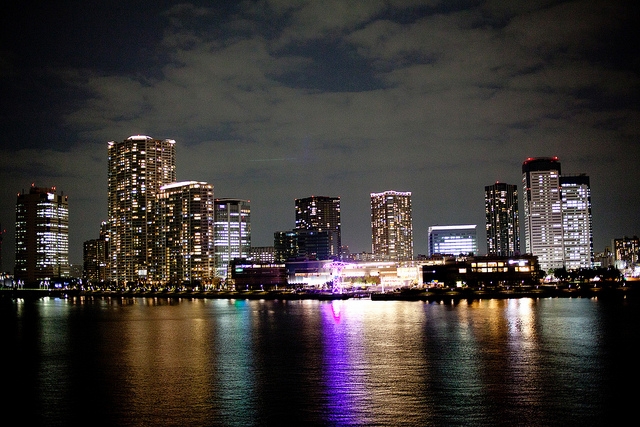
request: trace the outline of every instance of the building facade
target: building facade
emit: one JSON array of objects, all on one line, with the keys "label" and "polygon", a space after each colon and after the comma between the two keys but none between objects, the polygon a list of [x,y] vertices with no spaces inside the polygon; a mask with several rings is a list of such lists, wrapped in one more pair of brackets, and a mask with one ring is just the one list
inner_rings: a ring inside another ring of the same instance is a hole
[{"label": "building facade", "polygon": [[69,217],[68,196],[58,194],[55,187],[47,188],[40,188],[32,185],[28,193],[24,192],[17,195],[16,210],[15,261],[14,276],[16,281],[28,287],[36,287],[61,278],[68,278],[70,274],[68,239],[69,227]]},{"label": "building facade", "polygon": [[564,265],[567,270],[588,269],[593,268],[594,260],[591,203],[591,197],[589,177],[583,173],[579,175],[561,175],[560,180],[560,188],[562,203],[562,221],[564,256]]},{"label": "building facade", "polygon": [[228,267],[231,260],[238,259],[248,259],[251,255],[251,240],[250,201],[237,199],[215,199],[214,208],[214,251],[216,263],[216,276],[222,278],[228,278]]},{"label": "building facade", "polygon": [[524,208],[525,244],[527,253],[537,256],[540,268],[546,272],[564,267],[563,225],[562,218],[562,198],[560,188],[561,165],[557,157],[526,158],[522,166],[523,204]]},{"label": "building facade", "polygon": [[83,242],[83,279],[87,282],[93,284],[102,283],[106,281],[107,265],[107,242],[103,239],[93,239]]},{"label": "building facade", "polygon": [[275,250],[274,246],[252,246],[251,249],[250,260],[263,263],[275,263],[276,256],[275,255]]},{"label": "building facade", "polygon": [[173,183],[162,186],[157,197],[155,212],[155,230],[153,240],[153,254],[149,277],[152,281],[174,285],[187,284],[194,286],[211,284],[215,275],[215,266],[213,238],[214,234],[214,186],[205,182],[187,181]]},{"label": "building facade", "polygon": [[234,259],[229,264],[229,281],[233,284],[233,288],[238,291],[252,290],[265,291],[283,289],[287,287],[287,272],[285,264],[280,264],[263,262],[249,261],[245,259]]},{"label": "building facade", "polygon": [[82,277],[85,283],[93,284],[104,283],[107,279],[108,251],[108,231],[107,222],[103,221],[101,224],[99,238],[86,241],[83,244],[83,266]]},{"label": "building facade", "polygon": [[467,256],[477,254],[478,249],[477,242],[477,225],[450,225],[448,226],[429,226],[428,233],[429,256],[440,255],[448,255],[456,257],[460,255]]},{"label": "building facade", "polygon": [[108,280],[121,283],[146,281],[152,258],[153,247],[152,242],[154,206],[161,187],[176,181],[175,148],[175,141],[168,139],[161,140],[142,135],[132,136],[121,142],[109,141],[108,146],[108,216],[109,250]]},{"label": "building facade", "polygon": [[516,185],[497,182],[489,186],[485,186],[485,201],[486,233],[487,253],[492,255],[505,256],[513,256],[520,253],[520,232],[518,202],[518,190]]},{"label": "building facade", "polygon": [[278,263],[282,263],[294,258],[298,257],[299,251],[298,234],[294,229],[289,231],[278,231],[274,233],[274,260]]},{"label": "building facade", "polygon": [[327,232],[329,238],[327,251],[323,250],[321,252],[328,252],[330,259],[341,259],[341,251],[342,247],[341,234],[340,197],[312,196],[307,198],[295,199],[295,230],[310,230],[320,232]]},{"label": "building facade", "polygon": [[480,286],[491,288],[506,286],[532,286],[538,284],[540,279],[538,275],[539,267],[536,256],[528,255],[521,255],[516,257],[498,256],[487,255],[471,257],[464,260],[448,259],[443,264],[431,265],[422,265],[423,283],[439,286],[468,286],[475,287]]},{"label": "building facade", "polygon": [[371,219],[372,241],[372,253],[381,260],[398,261],[413,260],[413,241],[412,218],[411,192],[386,191],[379,193],[371,193]]},{"label": "building facade", "polygon": [[301,229],[297,230],[293,230],[297,236],[297,242],[298,252],[296,257],[300,259],[311,260],[328,260],[332,259],[331,246],[331,241],[332,233],[326,230],[322,231],[314,230]]},{"label": "building facade", "polygon": [[615,265],[615,267],[621,270],[635,267],[640,264],[640,240],[638,236],[628,237],[626,236],[621,238],[613,239],[612,243],[613,251],[613,258]]}]

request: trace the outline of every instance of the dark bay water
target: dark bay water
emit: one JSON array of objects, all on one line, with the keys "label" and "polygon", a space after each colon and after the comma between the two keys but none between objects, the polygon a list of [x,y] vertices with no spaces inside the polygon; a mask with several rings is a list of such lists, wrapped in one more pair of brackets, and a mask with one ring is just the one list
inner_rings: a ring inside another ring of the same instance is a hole
[{"label": "dark bay water", "polygon": [[334,301],[290,301],[126,299],[44,299],[28,301],[6,299],[0,300],[2,376],[2,425],[57,426],[77,425],[144,426],[305,426],[320,425],[405,426],[573,426],[616,425],[629,414],[635,418],[638,374],[636,345],[640,342],[640,308],[631,302],[565,298],[464,301],[455,304],[358,300]]}]

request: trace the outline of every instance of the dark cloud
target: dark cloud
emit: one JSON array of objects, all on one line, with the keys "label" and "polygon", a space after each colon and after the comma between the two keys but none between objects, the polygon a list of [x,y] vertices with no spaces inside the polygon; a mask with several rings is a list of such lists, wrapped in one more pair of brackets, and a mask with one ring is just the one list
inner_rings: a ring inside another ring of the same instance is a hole
[{"label": "dark cloud", "polygon": [[600,251],[616,236],[640,234],[638,181],[640,72],[638,45],[626,42],[636,33],[638,5],[622,1],[398,1],[324,2],[275,0],[238,2],[158,2],[143,7],[139,2],[65,2],[61,5],[27,3],[3,18],[0,72],[3,95],[0,118],[4,136],[0,148],[3,201],[0,220],[8,232],[3,250],[4,268],[11,269],[15,194],[30,185],[56,186],[69,195],[71,214],[71,260],[80,262],[82,241],[97,237],[100,221],[106,219],[106,142],[138,134],[177,140],[178,179],[207,181],[214,185],[216,196],[251,199],[254,245],[271,245],[274,232],[294,227],[294,199],[314,195],[341,196],[344,240],[355,251],[370,250],[369,193],[389,190],[412,191],[416,253],[425,253],[428,225],[470,223],[484,225],[483,189],[497,180],[520,185],[522,160],[530,156],[559,155],[565,171],[589,173],[593,192],[595,249]]}]

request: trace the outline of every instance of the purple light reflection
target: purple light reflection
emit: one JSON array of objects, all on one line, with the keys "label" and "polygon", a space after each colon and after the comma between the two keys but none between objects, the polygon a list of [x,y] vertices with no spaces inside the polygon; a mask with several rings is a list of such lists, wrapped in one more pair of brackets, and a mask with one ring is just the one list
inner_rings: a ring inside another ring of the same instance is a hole
[{"label": "purple light reflection", "polygon": [[323,351],[322,380],[324,387],[322,399],[326,408],[326,422],[330,425],[361,425],[367,420],[368,396],[366,388],[367,381],[362,366],[366,365],[364,354],[361,329],[362,324],[355,319],[345,320],[348,314],[345,310],[347,306],[343,301],[332,301],[324,304],[322,322]]},{"label": "purple light reflection", "polygon": [[336,323],[340,323],[341,318],[341,314],[343,306],[343,301],[332,301],[330,305],[331,315],[332,313],[333,318]]}]

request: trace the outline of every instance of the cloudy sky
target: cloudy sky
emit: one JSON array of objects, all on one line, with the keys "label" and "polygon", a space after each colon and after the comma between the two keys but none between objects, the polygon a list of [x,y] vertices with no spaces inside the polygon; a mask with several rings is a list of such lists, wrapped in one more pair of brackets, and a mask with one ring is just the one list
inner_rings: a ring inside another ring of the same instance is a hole
[{"label": "cloudy sky", "polygon": [[429,225],[477,224],[481,253],[484,249],[484,186],[499,181],[521,185],[521,163],[529,156],[559,156],[563,173],[587,173],[591,180],[595,250],[600,251],[616,237],[640,235],[640,58],[637,2],[608,0],[553,1],[407,0],[325,1],[287,0],[241,1],[144,2],[99,1],[21,2],[0,17],[1,138],[0,153],[0,222],[4,230],[3,269],[13,270],[15,195],[31,186],[56,187],[70,197],[70,256],[72,263],[81,263],[83,241],[98,237],[100,222],[107,219],[107,142],[139,134],[176,140],[178,180],[198,180],[213,183],[215,196],[250,199],[252,212],[253,246],[273,245],[273,232],[294,228],[294,199],[314,195],[341,196],[343,241],[354,252],[371,251],[369,193],[391,190],[412,192],[415,253],[426,254]]}]

